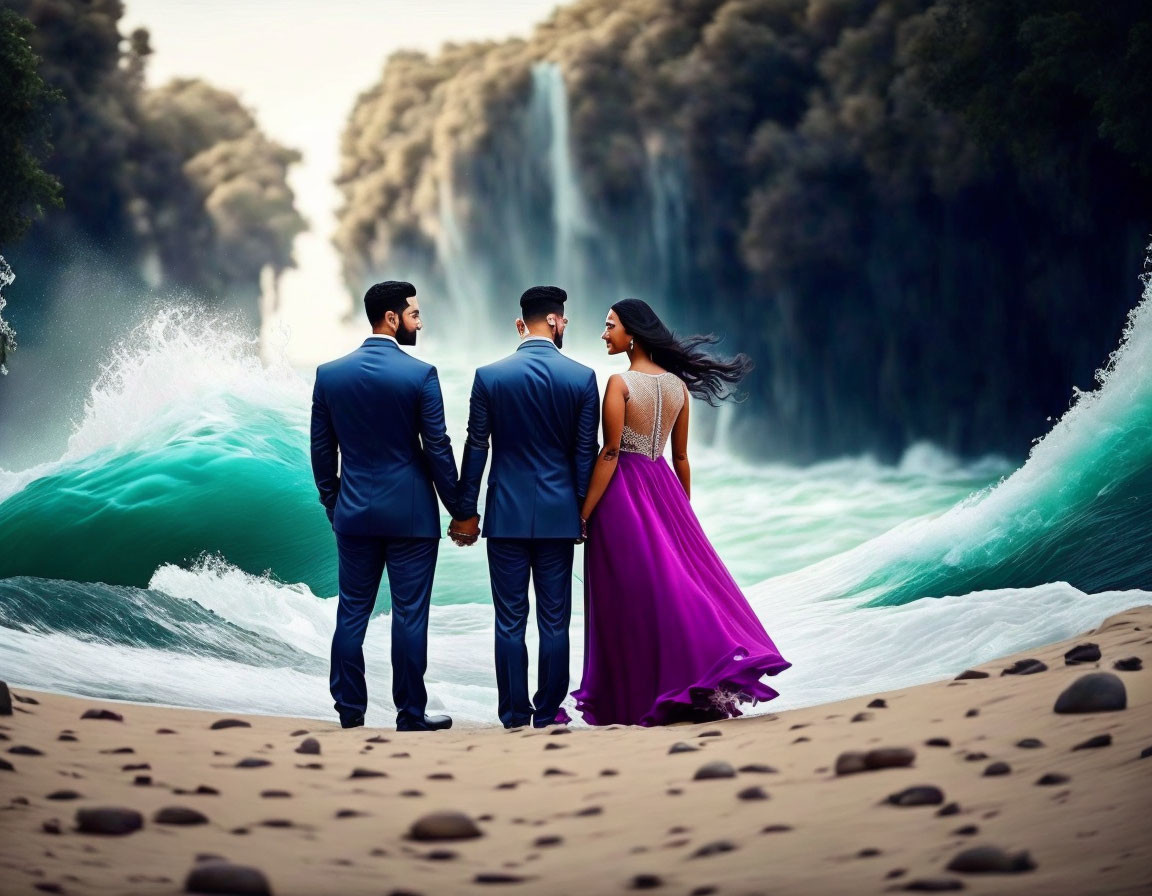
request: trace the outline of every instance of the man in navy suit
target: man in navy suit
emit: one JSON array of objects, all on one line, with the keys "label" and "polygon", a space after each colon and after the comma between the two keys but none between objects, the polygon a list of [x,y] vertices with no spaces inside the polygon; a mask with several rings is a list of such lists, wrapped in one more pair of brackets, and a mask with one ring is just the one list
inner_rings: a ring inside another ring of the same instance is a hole
[{"label": "man in navy suit", "polygon": [[355,352],[318,367],[313,396],[311,427],[311,461],[320,499],[335,530],[339,557],[339,603],[331,653],[330,688],[343,728],[363,726],[367,700],[362,644],[385,566],[388,572],[392,606],[391,658],[397,730],[431,730],[451,727],[450,716],[425,716],[428,615],[440,534],[436,491],[450,514],[456,509],[457,467],[446,431],[441,390],[435,367],[409,356],[401,347],[414,345],[422,325],[415,288],[408,282],[388,281],[371,286],[363,300],[373,332]]},{"label": "man in navy suit", "polygon": [[[584,537],[579,511],[598,452],[599,399],[594,371],[560,354],[566,322],[564,315],[565,292],[557,287],[543,286],[528,289],[521,298],[522,317],[516,321],[523,342],[511,356],[477,370],[472,388],[467,442],[462,462],[457,518],[449,531],[458,544],[474,543],[477,533],[475,514],[481,478],[492,443],[492,467],[488,479],[483,532],[487,544],[492,593],[496,611],[495,646],[500,719],[507,728],[529,724],[539,727],[569,721],[560,706],[568,691],[572,569],[574,545]],[[529,608],[528,589],[530,573],[534,583],[539,634],[538,689],[530,701],[528,693],[525,633]]]}]

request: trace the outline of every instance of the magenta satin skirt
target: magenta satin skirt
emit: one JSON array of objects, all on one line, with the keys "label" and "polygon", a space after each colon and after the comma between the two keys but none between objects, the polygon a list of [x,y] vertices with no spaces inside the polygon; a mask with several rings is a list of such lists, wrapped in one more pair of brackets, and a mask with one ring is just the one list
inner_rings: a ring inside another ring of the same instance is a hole
[{"label": "magenta satin skirt", "polygon": [[650,726],[679,721],[702,721],[740,715],[737,703],[767,701],[779,693],[760,680],[789,668],[739,588],[709,542],[673,470],[662,457],[654,461],[643,455],[622,451],[615,474],[589,523],[589,539],[585,547],[585,649],[582,682],[573,695],[584,720],[591,725],[626,724]]}]

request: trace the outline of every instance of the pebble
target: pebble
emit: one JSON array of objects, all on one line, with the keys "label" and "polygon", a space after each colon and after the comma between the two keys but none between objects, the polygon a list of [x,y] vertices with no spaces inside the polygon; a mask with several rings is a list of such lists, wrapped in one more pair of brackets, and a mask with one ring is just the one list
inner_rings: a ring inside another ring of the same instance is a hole
[{"label": "pebble", "polygon": [[700,858],[709,857],[733,851],[737,848],[732,842],[725,840],[717,840],[701,846],[692,854],[692,858]]},{"label": "pebble", "polygon": [[631,880],[629,884],[630,889],[640,890],[655,889],[663,886],[663,880],[658,875],[652,874],[637,874]]},{"label": "pebble", "polygon": [[563,838],[556,835],[550,835],[546,836],[541,836],[534,841],[533,846],[542,848],[545,847],[557,846],[563,843]]},{"label": "pebble", "polygon": [[81,719],[90,719],[105,720],[123,722],[123,716],[119,713],[114,712],[106,709],[97,709],[93,708],[86,711],[82,714]]},{"label": "pebble", "polygon": [[482,836],[482,832],[473,820],[467,815],[458,811],[445,810],[431,813],[418,818],[411,826],[409,836],[414,840],[425,842],[430,841],[445,841],[471,839]]},{"label": "pebble", "polygon": [[1102,734],[1093,737],[1073,747],[1072,751],[1105,747],[1112,745],[1112,734]]},{"label": "pebble", "polygon": [[1072,648],[1064,654],[1064,660],[1066,665],[1075,665],[1083,663],[1093,663],[1098,662],[1101,658],[1101,652],[1099,646],[1094,643],[1085,643]]},{"label": "pebble", "polygon": [[1121,679],[1113,673],[1099,672],[1083,675],[1070,685],[1059,695],[1054,706],[1054,712],[1064,714],[1115,711],[1126,709],[1127,703],[1126,689]]},{"label": "pebble", "polygon": [[769,795],[760,786],[753,786],[744,789],[738,792],[737,797],[742,800],[764,800],[769,799]]},{"label": "pebble", "polygon": [[925,805],[938,805],[944,802],[944,794],[940,789],[934,786],[928,785],[924,786],[914,786],[890,795],[887,800],[890,804],[902,807]]},{"label": "pebble", "polygon": [[249,757],[243,759],[236,763],[235,768],[258,768],[272,765],[271,761],[265,759]]},{"label": "pebble", "polygon": [[144,819],[140,812],[132,809],[119,807],[99,807],[77,809],[76,818],[79,832],[112,835],[123,835],[131,833],[143,827]]},{"label": "pebble", "polygon": [[210,730],[218,730],[241,727],[248,728],[252,727],[250,723],[246,721],[237,719],[222,719],[215,722],[210,726]]},{"label": "pebble", "polygon": [[189,893],[218,894],[232,894],[232,896],[271,896],[271,889],[263,872],[256,868],[223,862],[207,861],[198,863],[189,873],[185,881],[184,890]]},{"label": "pebble", "polygon": [[757,764],[749,764],[739,767],[738,771],[741,773],[768,774],[774,774],[778,770],[771,766],[763,764]]},{"label": "pebble", "polygon": [[349,775],[349,779],[388,777],[386,772],[359,767],[353,770]]},{"label": "pebble", "polygon": [[965,888],[963,881],[953,878],[922,878],[911,881],[902,888],[907,891],[928,892],[958,891]]},{"label": "pebble", "polygon": [[717,737],[722,736],[723,732],[718,730],[711,730],[700,733],[697,737],[702,738]]},{"label": "pebble", "polygon": [[1034,870],[1037,865],[1026,850],[1011,855],[998,847],[985,845],[971,848],[959,853],[948,863],[947,870],[965,873],[1016,873]]},{"label": "pebble", "polygon": [[13,714],[12,705],[12,701],[10,692],[6,682],[0,681],[0,716],[9,716]]},{"label": "pebble", "polygon": [[683,742],[677,742],[672,745],[669,750],[669,755],[673,754],[698,751],[700,747]]},{"label": "pebble", "polygon": [[186,807],[175,806],[163,808],[157,811],[153,818],[154,822],[158,824],[181,825],[195,825],[208,823],[208,818],[202,813],[197,810]]},{"label": "pebble", "polygon": [[1026,675],[1039,673],[1048,670],[1048,666],[1040,660],[1032,658],[1016,661],[1012,666],[1001,671],[1001,675]]},{"label": "pebble", "polygon": [[1066,783],[1070,780],[1069,776],[1061,773],[1046,773],[1034,783],[1040,786],[1051,786]]},{"label": "pebble", "polygon": [[862,711],[855,714],[850,720],[850,722],[861,722],[870,720],[874,715],[871,713]]},{"label": "pebble", "polygon": [[978,826],[971,824],[955,829],[952,833],[959,836],[973,836],[979,832]]},{"label": "pebble", "polygon": [[18,745],[9,749],[8,752],[13,755],[34,756],[42,756],[44,755],[43,751],[31,746],[23,745]]},{"label": "pebble", "polygon": [[54,800],[73,800],[83,798],[81,794],[73,790],[59,790],[47,795],[45,799]]},{"label": "pebble", "polygon": [[1118,660],[1113,664],[1113,668],[1122,671],[1140,671],[1142,668],[1142,661],[1140,657],[1133,656]]},{"label": "pebble", "polygon": [[990,764],[986,767],[983,773],[984,776],[999,776],[1006,775],[1011,773],[1011,768],[1009,764],[1001,761],[997,761]]},{"label": "pebble", "polygon": [[990,673],[980,670],[969,669],[964,671],[953,680],[965,680],[982,679],[990,677]]},{"label": "pebble", "polygon": [[270,789],[272,790],[267,790],[261,791],[260,796],[263,798],[291,798],[292,796],[291,792],[283,790]]},{"label": "pebble", "polygon": [[951,747],[951,742],[948,738],[940,737],[933,737],[924,742],[926,746],[939,747]]},{"label": "pebble", "polygon": [[295,750],[295,753],[309,755],[319,755],[321,752],[320,742],[315,738],[309,737],[302,740]]},{"label": "pebble", "polygon": [[717,760],[705,764],[699,767],[694,776],[693,780],[704,780],[734,778],[737,774],[732,765],[725,761]]},{"label": "pebble", "polygon": [[875,698],[867,704],[868,708],[887,708],[887,704],[885,698]]},{"label": "pebble", "polygon": [[42,831],[49,834],[58,835],[62,833],[62,827],[60,822],[58,819],[52,818],[44,821],[41,826]]},{"label": "pebble", "polygon": [[956,802],[949,802],[936,812],[936,815],[942,817],[958,814],[960,811],[960,805]]},{"label": "pebble", "polygon": [[1017,748],[1030,749],[1035,749],[1045,746],[1042,740],[1035,738],[1024,738],[1016,743]]}]

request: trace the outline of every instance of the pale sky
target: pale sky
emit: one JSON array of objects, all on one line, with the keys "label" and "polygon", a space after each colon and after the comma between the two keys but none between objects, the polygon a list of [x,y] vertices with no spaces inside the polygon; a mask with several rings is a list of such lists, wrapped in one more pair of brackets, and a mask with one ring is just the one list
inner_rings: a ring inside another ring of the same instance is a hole
[{"label": "pale sky", "polygon": [[282,282],[283,320],[290,332],[287,351],[295,359],[308,364],[357,338],[337,323],[348,302],[339,279],[338,260],[329,242],[339,195],[331,181],[337,169],[340,134],[356,96],[376,81],[388,54],[406,47],[434,52],[445,42],[525,36],[558,5],[557,0],[224,0],[127,0],[122,32],[143,26],[149,30],[154,53],[149,64],[149,83],[156,86],[176,77],[199,77],[237,94],[271,137],[304,153],[304,160],[290,176],[299,208],[311,224],[311,231],[299,237],[294,248],[299,269],[287,273]]}]

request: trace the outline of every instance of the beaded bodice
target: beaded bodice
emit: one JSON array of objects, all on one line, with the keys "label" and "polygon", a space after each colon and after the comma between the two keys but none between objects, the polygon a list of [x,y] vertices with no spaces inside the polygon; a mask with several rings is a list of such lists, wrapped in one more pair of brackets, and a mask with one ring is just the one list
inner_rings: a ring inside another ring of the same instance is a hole
[{"label": "beaded bodice", "polygon": [[630,370],[622,373],[628,392],[625,407],[625,416],[621,442],[621,450],[644,455],[654,460],[663,455],[669,434],[684,404],[684,388],[680,379],[674,374],[667,372],[655,375]]}]

